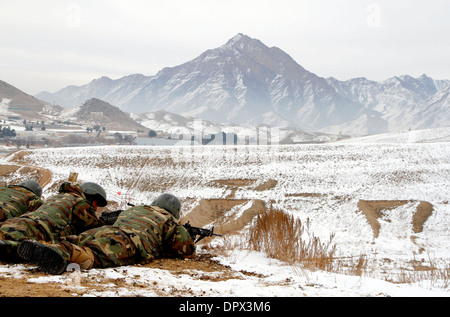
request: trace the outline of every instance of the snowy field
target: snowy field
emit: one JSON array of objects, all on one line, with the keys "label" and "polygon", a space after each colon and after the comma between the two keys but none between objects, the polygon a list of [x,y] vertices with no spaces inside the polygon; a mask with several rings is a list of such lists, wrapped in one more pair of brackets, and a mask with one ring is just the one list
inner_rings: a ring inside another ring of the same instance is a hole
[{"label": "snowy field", "polygon": [[[46,168],[52,172],[53,178],[44,190],[45,196],[54,195],[57,186],[71,171],[79,173],[79,181],[94,181],[105,187],[112,209],[131,203],[149,203],[162,192],[170,192],[178,196],[183,203],[182,213],[186,216],[199,205],[202,199],[217,200],[235,199],[244,201],[232,211],[236,217],[257,199],[304,220],[310,219],[313,233],[325,241],[333,234],[337,258],[356,259],[363,255],[367,262],[366,271],[359,276],[338,272],[311,271],[303,268],[301,264],[289,265],[267,257],[263,254],[243,248],[236,248],[216,255],[216,260],[234,270],[237,277],[221,281],[194,277],[196,274],[173,274],[169,271],[137,266],[108,269],[97,269],[80,273],[84,276],[100,276],[124,280],[124,286],[105,285],[102,291],[86,291],[86,296],[161,296],[153,287],[132,287],[137,282],[144,285],[155,285],[166,290],[165,295],[198,296],[391,296],[450,296],[449,279],[422,279],[408,283],[397,283],[402,276],[416,276],[418,268],[434,267],[448,273],[450,266],[450,147],[447,128],[441,136],[429,138],[430,131],[403,134],[317,145],[156,147],[120,146],[46,149],[32,151],[17,162]],[[360,201],[382,201],[394,203],[394,207],[384,209],[377,220],[381,229],[376,237],[366,215],[358,206]],[[413,218],[421,202],[432,204],[432,214],[427,218],[420,232],[413,231]],[[65,282],[72,277],[69,273],[62,276],[30,278],[30,283]],[[23,266],[0,265],[0,273],[24,277]],[[225,240],[242,239],[252,224],[251,220],[242,229]],[[261,190],[258,186],[270,180],[276,184]],[[209,244],[219,246],[225,239],[217,238]],[[7,165],[13,162],[13,155],[0,162]],[[200,247],[199,253],[207,253],[209,249]],[[83,282],[73,287],[83,290]],[[221,219],[213,219],[206,228]]]}]

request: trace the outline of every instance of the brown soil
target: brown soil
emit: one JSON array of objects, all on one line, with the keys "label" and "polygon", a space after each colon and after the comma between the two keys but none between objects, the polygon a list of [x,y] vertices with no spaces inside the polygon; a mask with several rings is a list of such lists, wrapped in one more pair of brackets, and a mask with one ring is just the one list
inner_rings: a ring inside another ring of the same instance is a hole
[{"label": "brown soil", "polygon": [[[247,188],[251,189],[258,181],[254,179],[228,179],[226,180],[214,180],[209,183],[214,184],[218,184],[226,188],[231,189],[231,193],[225,199],[201,199],[196,207],[189,213],[181,219],[181,223],[185,223],[190,222],[192,226],[200,227],[204,227],[208,225],[214,225],[217,233],[226,234],[235,233],[242,229],[252,221],[254,217],[266,210],[266,204],[263,200],[235,199],[235,193],[240,188]],[[258,191],[269,190],[275,187],[278,182],[270,178],[269,180],[259,185],[254,189]],[[250,201],[253,203],[246,209],[237,214],[237,209],[242,209]]]},{"label": "brown soil", "polygon": [[[69,289],[65,290],[60,283],[49,283],[41,284],[28,282],[28,278],[10,278],[1,276],[0,279],[0,297],[66,297],[71,296]],[[39,274],[35,274],[31,277],[38,277]]]},{"label": "brown soil", "polygon": [[[52,175],[50,171],[46,169],[30,165],[25,163],[23,159],[27,152],[25,151],[20,151],[12,154],[13,159],[11,160],[16,163],[13,165],[0,165],[0,176],[7,177],[10,179],[10,184],[18,183],[26,179],[24,178],[37,181],[43,188],[50,183],[52,178]],[[0,182],[0,186],[10,185],[9,184],[5,184],[3,180]]]},{"label": "brown soil", "polygon": [[254,184],[257,180],[253,179],[228,179],[224,180],[214,180],[209,183],[216,183],[224,186],[237,187],[249,186]]},{"label": "brown soil", "polygon": [[[77,297],[93,291],[102,292],[106,290],[105,285],[112,284],[116,287],[124,287],[130,290],[136,290],[139,294],[139,290],[152,291],[161,296],[189,296],[189,289],[187,285],[177,293],[174,289],[166,290],[155,282],[154,284],[134,282],[132,284],[128,283],[122,278],[115,279],[104,276],[101,272],[92,276],[82,274],[80,282],[81,289],[75,288],[70,273],[64,273],[66,283],[51,282],[41,283],[29,282],[30,278],[48,277],[45,273],[39,272],[35,267],[24,264],[26,268],[21,277],[0,276],[0,297]],[[259,275],[244,271],[237,272],[228,267],[223,265],[212,259],[212,255],[204,254],[186,259],[157,259],[148,264],[139,266],[151,269],[155,269],[166,270],[175,275],[188,275],[194,279],[216,282],[240,278],[241,274],[255,276]],[[125,266],[123,269],[127,270]]]},{"label": "brown soil", "polygon": [[413,217],[412,223],[413,225],[413,229],[414,233],[419,233],[423,231],[423,225],[432,214],[434,210],[433,206],[432,204],[428,202],[423,201],[418,205],[417,210]]},{"label": "brown soil", "polygon": [[[372,228],[374,234],[374,238],[378,237],[381,226],[378,220],[378,218],[382,217],[387,210],[390,210],[406,204],[411,201],[398,200],[390,201],[383,200],[377,201],[372,201],[360,200],[358,204],[359,211],[363,212]],[[421,202],[418,206],[416,212],[413,217],[412,223],[414,233],[420,233],[423,229],[423,225],[432,214],[433,210],[433,205],[428,202]]]},{"label": "brown soil", "polygon": [[[214,184],[219,184],[226,187],[227,189],[231,189],[231,193],[225,198],[234,199],[236,191],[240,188],[252,189],[252,187],[259,180],[251,179],[229,179],[225,180],[214,180],[209,183]],[[263,191],[273,189],[278,184],[278,180],[270,179],[265,182],[258,185],[254,189],[258,191]]]},{"label": "brown soil", "polygon": [[6,184],[3,179],[0,182],[0,186],[16,184],[24,180],[24,178],[32,180],[36,180],[43,188],[50,183],[51,179],[51,172],[45,169],[28,166],[22,165],[0,165],[0,175],[10,178],[9,184]]},{"label": "brown soil", "polygon": [[224,216],[226,212],[230,210],[234,207],[245,204],[248,200],[224,199],[201,199],[197,207],[194,208],[191,212],[181,219],[182,223],[190,222],[192,226],[199,227],[203,227],[211,223]]},{"label": "brown soil", "polygon": [[[181,219],[181,223],[185,223],[189,221],[193,226],[200,227],[204,227],[208,225],[215,225],[215,233],[226,234],[236,233],[241,230],[252,221],[254,217],[266,210],[266,206],[263,200],[251,200],[252,204],[249,204],[247,209],[242,210],[250,200],[217,199],[202,199],[197,207],[194,208],[188,215]],[[238,207],[241,211],[238,215]]]},{"label": "brown soil", "polygon": [[269,190],[275,188],[278,183],[278,181],[273,179],[269,179],[269,180],[264,183],[263,183],[259,185],[255,188],[258,191],[262,191]]}]

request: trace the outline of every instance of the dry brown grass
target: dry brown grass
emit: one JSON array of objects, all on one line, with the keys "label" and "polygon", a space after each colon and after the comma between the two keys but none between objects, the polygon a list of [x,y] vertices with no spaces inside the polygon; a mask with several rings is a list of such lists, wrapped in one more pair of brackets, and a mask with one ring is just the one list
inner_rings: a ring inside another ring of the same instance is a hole
[{"label": "dry brown grass", "polygon": [[[370,267],[369,260],[365,254],[355,257],[335,258],[336,246],[333,242],[334,234],[330,235],[329,241],[323,242],[312,233],[309,220],[304,223],[280,210],[271,208],[258,215],[245,244],[247,248],[264,253],[271,257],[287,263],[298,269],[296,265],[300,264],[303,268],[312,270],[318,269],[336,273],[359,276],[371,276],[373,272]],[[429,266],[416,265],[413,270],[404,270],[387,280],[394,283],[404,284],[427,283],[429,287],[436,287],[447,289],[450,285],[450,266],[440,268],[429,258]],[[241,240],[240,247],[244,246]],[[230,249],[237,246],[233,245]]]},{"label": "dry brown grass", "polygon": [[305,267],[313,269],[330,270],[332,265],[334,255],[336,248],[333,242],[334,234],[331,234],[328,242],[323,242],[311,232],[309,219],[304,225],[301,220],[293,217],[280,210],[271,207],[257,217],[254,225],[249,234],[248,243],[250,249],[266,253],[270,257],[292,264],[296,263],[300,263]]},{"label": "dry brown grass", "polygon": [[424,283],[428,283],[427,287],[436,287],[446,289],[450,288],[450,265],[446,264],[444,267],[440,267],[429,257],[429,266],[415,265],[413,270],[407,270],[403,269],[399,275],[392,282],[401,284]]}]

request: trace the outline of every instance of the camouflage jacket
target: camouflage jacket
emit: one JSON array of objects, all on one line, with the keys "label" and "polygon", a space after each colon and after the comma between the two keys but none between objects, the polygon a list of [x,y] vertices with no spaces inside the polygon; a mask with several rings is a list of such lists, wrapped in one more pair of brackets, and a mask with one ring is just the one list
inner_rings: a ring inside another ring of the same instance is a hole
[{"label": "camouflage jacket", "polygon": [[155,258],[163,256],[172,257],[192,255],[195,251],[195,245],[191,237],[185,228],[168,212],[161,208],[154,206],[140,205],[142,206],[136,206],[122,212],[114,224],[115,227],[119,227],[122,231],[128,234],[143,260],[142,263],[148,262]]},{"label": "camouflage jacket", "polygon": [[58,241],[61,237],[69,235],[77,235],[84,231],[103,225],[98,218],[94,209],[84,195],[79,185],[73,185],[69,183],[64,183],[60,186],[58,194],[47,199],[42,206],[35,211],[22,216],[22,218],[27,218],[32,220],[44,231],[47,236],[47,241]]},{"label": "camouflage jacket", "polygon": [[0,223],[8,219],[21,216],[21,215],[35,210],[42,205],[42,201],[39,197],[29,190],[23,187],[15,185],[3,187],[0,188]]}]

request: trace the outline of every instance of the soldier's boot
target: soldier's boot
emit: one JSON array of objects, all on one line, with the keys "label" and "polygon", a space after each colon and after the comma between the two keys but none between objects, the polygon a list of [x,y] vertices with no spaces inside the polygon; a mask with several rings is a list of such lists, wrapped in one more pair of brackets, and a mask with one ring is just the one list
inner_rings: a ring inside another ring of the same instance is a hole
[{"label": "soldier's boot", "polygon": [[11,262],[20,262],[21,259],[17,256],[17,248],[19,244],[17,241],[1,240],[0,241],[0,261]]},{"label": "soldier's boot", "polygon": [[43,271],[50,274],[57,275],[64,273],[67,269],[68,263],[76,263],[83,269],[89,269],[93,267],[94,261],[94,256],[91,250],[86,247],[81,247],[71,244],[67,247],[66,243],[48,245],[34,241],[29,240],[21,243],[18,249],[19,255],[26,260],[38,266]]},{"label": "soldier's boot", "polygon": [[64,273],[67,267],[68,263],[66,252],[60,250],[54,245],[48,245],[32,240],[28,240],[21,243],[18,248],[18,253],[22,258],[31,263],[36,265],[43,271],[50,274],[56,275]]}]

